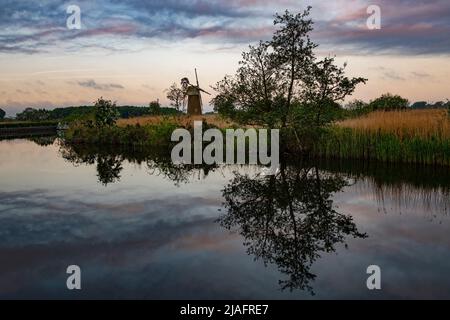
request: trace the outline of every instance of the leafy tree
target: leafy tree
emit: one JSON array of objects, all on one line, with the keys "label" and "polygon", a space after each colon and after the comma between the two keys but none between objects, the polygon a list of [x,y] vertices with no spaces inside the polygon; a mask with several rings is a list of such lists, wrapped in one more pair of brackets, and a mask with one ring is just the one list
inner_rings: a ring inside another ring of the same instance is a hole
[{"label": "leafy tree", "polygon": [[153,115],[159,115],[161,112],[161,107],[159,101],[152,101],[154,102],[150,102],[149,107],[150,113]]},{"label": "leafy tree", "polygon": [[213,100],[215,110],[224,115],[246,124],[255,124],[275,128],[298,128],[305,125],[319,127],[324,125],[333,120],[339,107],[337,102],[352,94],[358,84],[367,82],[362,78],[349,78],[344,75],[344,68],[338,67],[334,64],[334,58],[326,58],[318,62],[313,50],[318,46],[310,40],[309,34],[313,29],[313,22],[309,17],[310,7],[302,13],[292,14],[287,10],[283,15],[276,15],[274,23],[278,28],[270,41],[260,43],[256,46],[250,46],[249,51],[242,54],[242,60],[235,76],[227,76],[214,87],[218,94]]},{"label": "leafy tree", "polygon": [[382,110],[386,111],[393,110],[398,110],[405,109],[409,107],[409,101],[406,99],[398,95],[393,95],[389,93],[385,94],[384,94],[380,97],[370,102],[370,105],[373,110]]},{"label": "leafy tree", "polygon": [[6,112],[2,109],[0,107],[0,120],[4,119],[4,118],[6,114]]},{"label": "leafy tree", "polygon": [[95,122],[98,127],[113,126],[116,122],[119,117],[119,114],[116,107],[116,104],[109,100],[106,100],[101,97],[96,102],[94,106],[95,110]]},{"label": "leafy tree", "polygon": [[178,87],[176,83],[173,83],[167,90],[167,98],[171,101],[171,105],[178,111],[180,111],[185,108],[184,107],[184,103],[185,94],[184,90]]}]

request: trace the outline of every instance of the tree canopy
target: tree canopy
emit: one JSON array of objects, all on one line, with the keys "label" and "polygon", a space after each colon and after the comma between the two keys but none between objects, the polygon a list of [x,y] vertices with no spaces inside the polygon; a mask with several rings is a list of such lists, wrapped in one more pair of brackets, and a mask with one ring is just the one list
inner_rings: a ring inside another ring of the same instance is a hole
[{"label": "tree canopy", "polygon": [[383,111],[396,110],[405,109],[409,107],[409,103],[408,99],[402,98],[401,96],[397,95],[393,95],[389,93],[385,94],[384,94],[380,97],[370,102],[370,106],[372,110],[376,111],[377,110],[385,110]]},{"label": "tree canopy", "polygon": [[273,23],[278,27],[270,41],[260,41],[258,45],[249,47],[248,51],[243,53],[237,72],[234,76],[227,76],[214,87],[218,94],[213,100],[213,104],[216,111],[237,121],[247,124],[253,124],[277,128],[301,126],[322,126],[332,121],[334,110],[339,107],[337,103],[353,93],[358,84],[365,83],[366,79],[360,77],[352,78],[346,77],[344,70],[346,66],[340,67],[335,65],[334,57],[327,57],[319,61],[314,52],[317,45],[311,41],[309,35],[313,28],[313,22],[309,17],[311,7],[308,7],[303,13],[293,14],[288,11],[281,15],[277,14]]},{"label": "tree canopy", "polygon": [[95,110],[95,122],[98,127],[111,126],[115,124],[117,119],[119,118],[119,114],[116,107],[116,104],[109,100],[106,100],[100,97],[96,102],[94,106]]},{"label": "tree canopy", "polygon": [[165,91],[167,91],[167,95],[166,96],[171,102],[171,106],[172,106],[178,111],[183,111],[185,94],[184,90],[178,87],[176,83],[174,83]]}]

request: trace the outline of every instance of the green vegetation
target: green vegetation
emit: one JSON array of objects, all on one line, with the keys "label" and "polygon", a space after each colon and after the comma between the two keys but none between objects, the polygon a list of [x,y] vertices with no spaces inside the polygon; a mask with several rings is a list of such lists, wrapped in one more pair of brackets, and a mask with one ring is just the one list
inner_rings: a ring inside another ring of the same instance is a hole
[{"label": "green vegetation", "polygon": [[436,135],[432,135],[426,138],[418,136],[405,136],[401,137],[393,133],[387,132],[376,132],[364,131],[351,128],[345,128],[334,126],[325,130],[320,140],[315,143],[311,155],[316,157],[367,160],[376,160],[386,162],[394,162],[424,164],[439,165],[450,165],[450,139],[442,139]]},{"label": "green vegetation", "polygon": [[119,117],[119,112],[117,111],[116,104],[111,101],[101,98],[96,101],[94,107],[95,111],[95,122],[96,126],[100,128],[108,126],[112,126],[116,124],[116,122]]},{"label": "green vegetation", "polygon": [[412,104],[411,107],[413,109],[444,109],[442,108],[450,109],[450,102],[448,99],[447,102],[442,101],[438,101],[434,103],[429,103],[425,101],[419,101]]},{"label": "green vegetation", "polygon": [[159,102],[160,101],[151,101],[149,105],[149,110],[152,115],[160,115],[161,113],[161,106]]},{"label": "green vegetation", "polygon": [[179,127],[177,124],[168,119],[157,124],[150,124],[143,126],[137,125],[133,126],[129,125],[125,127],[111,126],[95,127],[97,126],[89,126],[83,123],[73,123],[64,135],[67,142],[77,144],[95,144],[112,145],[135,146],[147,146],[162,147],[169,146],[171,143],[170,138],[173,131]]},{"label": "green vegetation", "polygon": [[339,101],[352,94],[358,84],[365,83],[366,79],[360,77],[350,78],[345,76],[345,67],[336,66],[334,58],[329,57],[319,60],[313,50],[318,46],[310,40],[310,33],[313,29],[313,21],[309,18],[310,7],[302,13],[292,15],[288,10],[282,15],[277,14],[274,23],[278,27],[270,41],[261,42],[256,46],[250,46],[249,52],[244,52],[235,76],[225,78],[216,85],[215,89],[219,94],[213,99],[214,109],[221,114],[243,124],[283,129],[285,134],[294,132],[296,136],[309,134],[314,136],[316,131],[330,123],[339,116]]},{"label": "green vegetation", "polygon": [[398,95],[394,95],[387,93],[389,94],[385,94],[378,98],[374,100],[369,104],[369,108],[373,111],[383,110],[384,111],[398,110],[405,109],[409,107],[409,100],[405,99]]},{"label": "green vegetation", "polygon": [[2,109],[0,107],[0,120],[3,120],[6,114],[6,112]]},{"label": "green vegetation", "polygon": [[[41,109],[27,108],[22,112],[16,115],[16,119],[20,121],[38,121],[57,120],[65,122],[70,122],[82,119],[93,119],[94,110],[92,106],[81,106],[77,107],[72,107],[56,108],[52,110]],[[127,106],[118,106],[117,110],[119,113],[119,118],[129,118],[150,115],[155,115],[149,107]],[[159,114],[164,115],[175,115],[181,113],[174,108],[160,107]]]}]

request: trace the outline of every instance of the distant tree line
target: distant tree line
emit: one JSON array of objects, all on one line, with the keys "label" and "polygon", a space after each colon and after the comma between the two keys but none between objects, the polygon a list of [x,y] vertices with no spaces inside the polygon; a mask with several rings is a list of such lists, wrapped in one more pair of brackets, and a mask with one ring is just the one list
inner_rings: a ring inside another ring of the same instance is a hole
[{"label": "distant tree line", "polygon": [[393,111],[397,110],[420,109],[438,109],[443,108],[450,109],[450,101],[445,102],[441,101],[434,103],[429,103],[424,101],[416,102],[412,104],[407,99],[400,96],[387,93],[367,103],[361,100],[354,100],[346,105],[343,111],[343,116],[358,116],[369,113],[375,111]]},{"label": "distant tree line", "polygon": [[411,107],[413,109],[433,109],[450,108],[450,102],[448,99],[447,102],[442,101],[434,102],[436,103],[431,103],[424,101],[419,101],[412,104]]},{"label": "distant tree line", "polygon": [[[80,106],[76,107],[70,107],[56,108],[52,110],[28,108],[16,115],[16,119],[20,121],[35,121],[58,120],[71,121],[79,119],[88,118],[93,116],[95,109],[91,106]],[[152,102],[148,107],[130,106],[120,106],[116,107],[119,118],[129,118],[150,115],[174,115],[180,113],[176,109],[160,106],[159,102]],[[0,119],[2,114],[0,110]]]}]

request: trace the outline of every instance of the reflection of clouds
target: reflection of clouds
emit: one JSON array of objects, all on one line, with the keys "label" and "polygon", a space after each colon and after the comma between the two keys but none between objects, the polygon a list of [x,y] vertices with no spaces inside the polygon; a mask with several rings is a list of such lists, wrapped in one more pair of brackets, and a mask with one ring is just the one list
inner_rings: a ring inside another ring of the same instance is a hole
[{"label": "reflection of clouds", "polygon": [[[95,166],[74,167],[57,156],[58,149],[53,147],[42,148],[31,142],[4,142],[0,143],[0,168],[2,180],[0,186],[0,297],[38,298],[110,298],[249,299],[304,298],[309,296],[301,292],[280,292],[278,283],[280,274],[274,266],[265,267],[246,254],[242,238],[236,234],[230,234],[215,223],[222,200],[219,190],[228,182],[232,168],[242,173],[257,174],[257,168],[235,166],[223,172],[212,172],[203,180],[192,179],[191,183],[175,188],[172,183],[148,174],[143,166],[139,167],[125,161],[122,181],[104,188],[96,183]],[[381,210],[375,194],[375,188],[389,185],[385,178],[378,178],[376,184],[362,184],[365,179],[335,195],[333,199],[340,212],[352,215],[359,230],[370,235],[366,240],[348,239],[349,250],[339,246],[336,254],[324,254],[314,265],[312,271],[318,276],[314,286],[318,298],[387,298],[450,297],[450,278],[445,275],[450,266],[450,218],[439,214],[438,208],[420,206],[420,198],[399,209],[394,205],[396,193],[385,192],[385,211]],[[376,293],[367,291],[365,268],[372,263],[382,267],[383,291]],[[70,292],[65,288],[66,266],[78,263],[82,269],[82,292]],[[426,184],[418,184],[415,188],[408,186],[405,200],[415,192],[420,193],[427,189]],[[61,182],[54,178],[62,174],[65,181]],[[413,182],[401,181],[409,186]],[[433,214],[439,216],[430,221]]]},{"label": "reflection of clouds", "polygon": [[[38,297],[56,294],[68,294],[55,284],[65,284],[65,268],[70,264],[79,263],[87,278],[92,277],[96,287],[87,292],[88,296],[101,295],[111,297],[110,280],[103,282],[103,277],[113,274],[115,285],[124,286],[130,291],[126,295],[138,295],[143,295],[142,283],[150,274],[161,282],[168,270],[163,267],[178,269],[178,261],[187,260],[193,262],[190,256],[203,255],[208,251],[214,254],[227,249],[228,236],[213,223],[216,217],[211,214],[217,212],[217,201],[196,197],[168,197],[164,200],[151,200],[134,203],[129,206],[125,203],[114,205],[102,203],[90,203],[77,200],[66,200],[62,197],[50,196],[43,190],[36,191],[0,193],[0,257],[9,257],[0,264],[0,296],[24,296]],[[149,278],[148,288],[160,286]]]},{"label": "reflection of clouds", "polygon": [[0,193],[0,242],[4,245],[22,245],[42,243],[81,241],[90,241],[94,239],[107,239],[107,241],[121,241],[124,237],[135,238],[147,234],[144,231],[182,226],[187,223],[196,223],[213,218],[200,213],[215,212],[220,205],[220,200],[213,201],[199,197],[169,197],[162,199],[142,200],[138,202],[112,204],[99,202],[95,203],[81,200],[71,200],[58,196],[51,196],[40,190],[25,192]]},{"label": "reflection of clouds", "polygon": [[[344,269],[347,276],[357,278],[362,269],[371,264],[377,264],[382,268],[383,288],[382,292],[378,294],[361,291],[356,296],[349,287],[343,290],[348,292],[348,297],[365,298],[369,299],[376,298],[414,299],[421,298],[428,299],[450,297],[450,279],[446,275],[450,266],[449,254],[450,250],[450,217],[442,214],[433,207],[426,209],[427,205],[420,205],[419,201],[403,202],[399,208],[397,199],[398,193],[386,193],[384,200],[384,209],[380,208],[380,203],[377,199],[375,193],[378,185],[370,184],[366,180],[353,186],[336,196],[336,204],[343,212],[351,212],[356,222],[361,228],[361,232],[367,232],[369,238],[364,242],[350,240],[349,244],[352,249],[348,256],[339,262],[340,268]],[[330,284],[324,284],[324,295],[333,294],[328,288]],[[326,273],[326,258],[318,268]],[[423,189],[415,188],[419,194]],[[359,282],[366,281],[361,276]],[[336,278],[335,283],[340,283]]]}]

